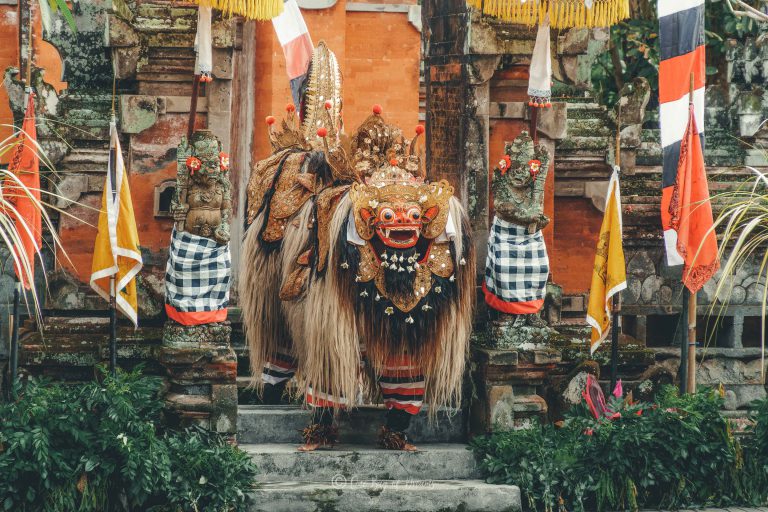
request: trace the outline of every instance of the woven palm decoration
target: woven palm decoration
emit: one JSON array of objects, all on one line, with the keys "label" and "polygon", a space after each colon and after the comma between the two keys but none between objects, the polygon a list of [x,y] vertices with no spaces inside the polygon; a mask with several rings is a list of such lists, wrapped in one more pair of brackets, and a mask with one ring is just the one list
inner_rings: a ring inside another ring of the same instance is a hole
[{"label": "woven palm decoration", "polygon": [[238,15],[242,16],[248,19],[263,20],[270,20],[283,12],[284,4],[284,0],[191,0],[192,2],[205,7],[211,7],[220,11],[227,16]]},{"label": "woven palm decoration", "polygon": [[610,26],[630,16],[629,0],[467,0],[468,5],[475,7],[486,14],[507,22],[532,26],[542,23],[548,13],[551,27],[556,29],[573,28],[589,28]]}]

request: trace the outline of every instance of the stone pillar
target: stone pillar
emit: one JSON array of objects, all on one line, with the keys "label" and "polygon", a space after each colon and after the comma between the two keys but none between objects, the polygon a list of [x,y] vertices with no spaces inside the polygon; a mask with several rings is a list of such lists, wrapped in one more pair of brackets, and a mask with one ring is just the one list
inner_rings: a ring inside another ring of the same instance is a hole
[{"label": "stone pillar", "polygon": [[[478,263],[485,260],[488,231],[488,176],[489,82],[500,60],[498,55],[471,54],[468,48],[468,14],[465,1],[459,0],[441,1],[428,0],[422,5],[423,41],[426,90],[426,120],[427,172],[430,180],[445,179],[453,184],[470,216]],[[478,272],[482,273],[482,265],[478,265]]]},{"label": "stone pillar", "polygon": [[158,356],[159,362],[166,368],[170,387],[165,399],[168,413],[172,422],[182,425],[196,424],[217,432],[234,436],[237,430],[237,358],[230,344],[231,328],[228,322],[191,326],[184,326],[169,320],[164,328],[163,343]]}]

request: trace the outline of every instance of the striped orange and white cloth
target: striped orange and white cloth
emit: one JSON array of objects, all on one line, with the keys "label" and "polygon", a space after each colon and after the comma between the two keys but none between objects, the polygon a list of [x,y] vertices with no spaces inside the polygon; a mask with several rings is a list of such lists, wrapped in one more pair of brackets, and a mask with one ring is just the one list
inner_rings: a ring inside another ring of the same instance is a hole
[{"label": "striped orange and white cloth", "polygon": [[661,140],[663,151],[663,166],[661,215],[668,265],[684,265],[683,282],[690,291],[696,293],[719,269],[717,241],[713,229],[713,219],[703,153],[704,141],[705,62],[704,13],[704,0],[659,0],[658,7],[661,62],[659,68],[659,91]]},{"label": "striped orange and white cloth", "polygon": [[662,223],[668,264],[672,266],[681,265],[685,262],[677,249],[677,231],[672,228],[672,217],[670,207],[677,176],[681,145],[689,122],[689,99],[691,78],[693,74],[693,113],[702,149],[704,147],[705,53],[704,14],[705,5],[704,0],[659,0],[658,5],[660,50],[659,88],[661,144],[663,151],[662,204]]}]

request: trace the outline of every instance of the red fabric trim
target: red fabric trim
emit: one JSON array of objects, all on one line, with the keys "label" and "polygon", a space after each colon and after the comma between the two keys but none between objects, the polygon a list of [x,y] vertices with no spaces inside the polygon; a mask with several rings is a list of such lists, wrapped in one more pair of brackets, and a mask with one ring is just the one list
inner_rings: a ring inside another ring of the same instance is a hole
[{"label": "red fabric trim", "polygon": [[305,33],[288,42],[282,47],[285,55],[287,72],[289,79],[294,79],[306,73],[312,57],[313,47],[309,34]]},{"label": "red fabric trim", "polygon": [[306,403],[314,407],[330,408],[341,409],[345,409],[345,405],[337,403],[333,401],[321,398],[314,398],[308,391],[306,394]]},{"label": "red fabric trim", "polygon": [[388,409],[392,409],[392,408],[404,411],[412,415],[415,415],[419,413],[422,407],[410,404],[402,404],[395,401],[385,401],[386,406],[387,405]]},{"label": "red fabric trim", "polygon": [[697,90],[705,86],[705,46],[699,46],[692,52],[661,61],[659,65],[659,103],[665,103],[678,100],[690,93],[690,73],[694,73],[694,89]]},{"label": "red fabric trim", "polygon": [[227,317],[227,307],[216,311],[196,312],[181,312],[169,304],[165,304],[165,309],[168,317],[173,320],[183,325],[196,325],[221,322],[225,321]]},{"label": "red fabric trim", "polygon": [[423,387],[419,388],[408,388],[398,387],[390,388],[380,384],[382,394],[385,398],[389,395],[395,394],[399,395],[412,396],[416,396],[423,397],[425,389]]},{"label": "red fabric trim", "polygon": [[544,299],[540,299],[531,301],[515,302],[508,302],[501,299],[488,290],[485,283],[483,283],[482,288],[485,298],[486,303],[492,308],[498,311],[509,314],[516,314],[520,315],[525,314],[532,314],[536,313],[542,309],[544,303]]}]

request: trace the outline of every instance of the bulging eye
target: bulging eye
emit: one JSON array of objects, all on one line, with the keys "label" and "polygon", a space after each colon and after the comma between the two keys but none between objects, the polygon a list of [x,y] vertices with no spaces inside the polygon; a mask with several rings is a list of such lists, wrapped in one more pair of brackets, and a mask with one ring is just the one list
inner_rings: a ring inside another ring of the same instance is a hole
[{"label": "bulging eye", "polygon": [[415,207],[411,207],[407,212],[407,216],[409,220],[416,222],[420,220],[421,218],[421,212],[420,208]]},{"label": "bulging eye", "polygon": [[384,208],[379,212],[379,217],[380,221],[385,222],[392,222],[395,218],[395,213],[393,209],[389,208]]}]

